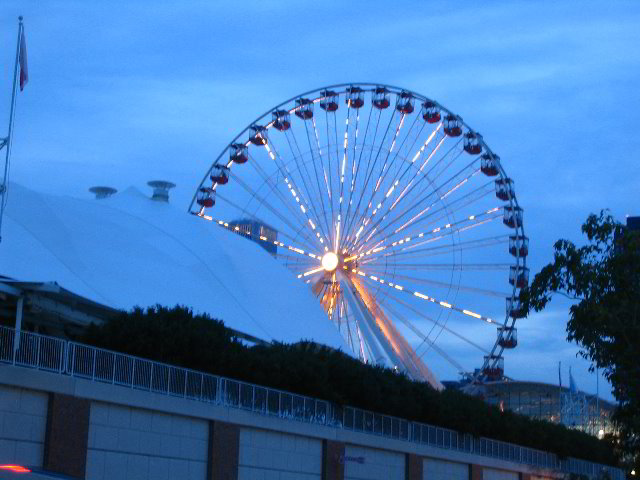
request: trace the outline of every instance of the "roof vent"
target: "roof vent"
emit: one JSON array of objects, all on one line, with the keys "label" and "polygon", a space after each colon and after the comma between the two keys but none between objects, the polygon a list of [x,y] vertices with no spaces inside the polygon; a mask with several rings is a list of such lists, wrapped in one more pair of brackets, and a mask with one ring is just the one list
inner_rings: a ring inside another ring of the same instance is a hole
[{"label": "roof vent", "polygon": [[150,181],[146,184],[153,188],[153,193],[151,199],[156,201],[169,202],[169,189],[173,188],[177,185],[171,182],[159,180]]},{"label": "roof vent", "polygon": [[95,199],[102,199],[107,198],[111,196],[117,192],[117,189],[111,187],[103,186],[96,186],[89,188],[90,192],[95,194]]}]

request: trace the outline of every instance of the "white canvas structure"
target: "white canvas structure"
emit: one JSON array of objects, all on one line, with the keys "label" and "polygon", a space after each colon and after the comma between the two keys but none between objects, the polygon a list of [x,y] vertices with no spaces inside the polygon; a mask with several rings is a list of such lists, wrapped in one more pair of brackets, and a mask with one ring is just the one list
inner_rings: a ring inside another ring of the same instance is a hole
[{"label": "white canvas structure", "polygon": [[294,342],[307,339],[348,351],[340,335],[308,288],[258,245],[224,229],[213,226],[168,203],[154,201],[133,187],[104,199],[81,199],[39,193],[11,183],[9,200],[5,213],[2,242],[0,246],[0,275],[28,282],[56,282],[69,291],[105,305],[121,309],[158,304],[169,306],[181,304],[223,320],[230,328],[267,341]]}]

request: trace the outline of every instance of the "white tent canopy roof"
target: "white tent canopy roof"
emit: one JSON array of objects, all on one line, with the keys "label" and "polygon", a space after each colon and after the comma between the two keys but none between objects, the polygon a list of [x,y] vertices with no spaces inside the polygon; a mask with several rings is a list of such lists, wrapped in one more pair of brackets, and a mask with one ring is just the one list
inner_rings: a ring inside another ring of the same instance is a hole
[{"label": "white tent canopy roof", "polygon": [[66,289],[102,304],[127,310],[137,305],[145,307],[159,303],[168,306],[180,304],[222,320],[231,328],[268,341],[296,342],[304,338],[348,351],[340,335],[308,288],[255,243],[176,208],[169,203],[155,202],[133,187],[105,199],[82,199],[38,193],[16,184],[10,184],[8,202],[3,221],[0,248],[0,275],[31,282],[55,281]]}]

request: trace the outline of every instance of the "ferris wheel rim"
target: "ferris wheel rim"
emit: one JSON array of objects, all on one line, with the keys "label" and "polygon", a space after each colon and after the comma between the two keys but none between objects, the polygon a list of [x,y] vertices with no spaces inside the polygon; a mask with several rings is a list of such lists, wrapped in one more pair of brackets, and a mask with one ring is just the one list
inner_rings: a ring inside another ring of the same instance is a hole
[{"label": "ferris wheel rim", "polygon": [[[480,135],[459,116],[437,101],[411,90],[383,83],[363,82],[351,82],[330,85],[309,90],[294,96],[280,103],[259,116],[238,133],[221,151],[206,172],[195,193],[189,206],[188,212],[198,215],[193,209],[199,189],[206,184],[210,172],[218,165],[220,160],[241,137],[251,130],[252,126],[261,125],[262,121],[274,112],[284,106],[303,98],[334,89],[345,89],[336,93],[338,97],[347,93],[347,89],[357,87],[362,88],[363,92],[373,92],[377,88],[383,87],[391,94],[407,94],[418,101],[431,102],[441,111],[449,115],[453,115],[467,131],[478,135],[482,151],[492,155],[496,155]],[[490,360],[494,357],[500,358],[506,348],[496,340],[480,370],[482,371],[491,364],[495,364],[498,360]],[[526,256],[521,256],[519,250],[515,256],[515,268],[526,268]],[[526,240],[524,222],[518,222],[515,227],[516,236]],[[509,192],[507,204],[512,209],[520,209],[517,197]],[[508,328],[514,328],[517,318],[510,316],[508,311],[505,316],[505,320],[502,325]],[[509,178],[502,163],[498,162],[498,175],[501,180],[508,180]],[[518,286],[514,283],[511,293],[511,301],[515,302],[518,298]],[[326,96],[321,95],[314,98],[314,102]],[[479,375],[472,375],[473,379],[477,380]]]}]

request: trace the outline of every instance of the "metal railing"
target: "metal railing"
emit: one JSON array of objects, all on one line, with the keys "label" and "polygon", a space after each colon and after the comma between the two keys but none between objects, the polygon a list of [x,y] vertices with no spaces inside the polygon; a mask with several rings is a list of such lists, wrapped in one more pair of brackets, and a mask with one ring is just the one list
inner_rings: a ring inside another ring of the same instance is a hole
[{"label": "metal railing", "polygon": [[536,467],[596,477],[604,471],[614,480],[623,480],[624,474],[620,469],[573,458],[561,460],[555,454],[482,437],[478,438],[452,430],[346,406],[342,407],[326,401],[209,374],[48,336],[21,331],[17,345],[14,328],[0,327],[0,363],[32,368],[125,387],[247,410],[257,413],[364,433],[530,465]]}]

